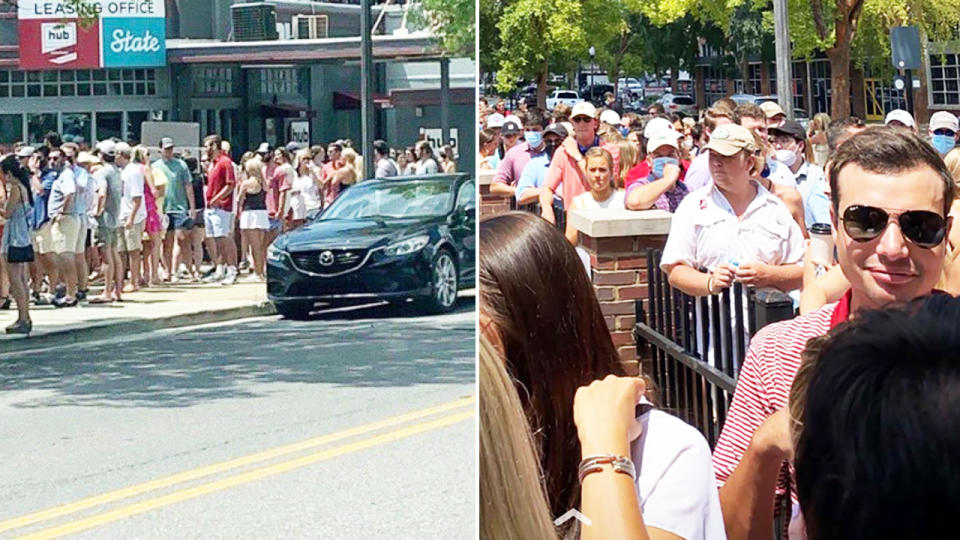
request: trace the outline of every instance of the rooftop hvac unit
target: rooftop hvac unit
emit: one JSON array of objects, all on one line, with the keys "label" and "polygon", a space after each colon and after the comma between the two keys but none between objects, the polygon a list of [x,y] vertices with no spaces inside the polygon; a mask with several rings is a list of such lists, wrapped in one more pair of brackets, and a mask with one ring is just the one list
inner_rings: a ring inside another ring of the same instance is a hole
[{"label": "rooftop hvac unit", "polygon": [[267,2],[253,2],[249,3],[234,4],[231,8],[234,41],[254,41],[277,40],[278,36],[276,17],[276,4]]},{"label": "rooftop hvac unit", "polygon": [[293,17],[294,35],[296,39],[326,39],[329,35],[328,15],[297,15]]}]

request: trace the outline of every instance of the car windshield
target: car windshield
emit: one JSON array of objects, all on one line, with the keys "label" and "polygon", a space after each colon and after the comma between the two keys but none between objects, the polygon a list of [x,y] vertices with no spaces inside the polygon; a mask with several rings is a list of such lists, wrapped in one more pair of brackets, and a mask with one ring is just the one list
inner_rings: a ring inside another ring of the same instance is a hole
[{"label": "car windshield", "polygon": [[387,181],[358,185],[347,190],[320,216],[319,220],[395,218],[415,218],[441,216],[449,211],[453,203],[453,183],[449,178],[444,180]]},{"label": "car windshield", "polygon": [[681,105],[691,105],[695,103],[694,99],[688,96],[677,96],[673,98],[673,103]]}]

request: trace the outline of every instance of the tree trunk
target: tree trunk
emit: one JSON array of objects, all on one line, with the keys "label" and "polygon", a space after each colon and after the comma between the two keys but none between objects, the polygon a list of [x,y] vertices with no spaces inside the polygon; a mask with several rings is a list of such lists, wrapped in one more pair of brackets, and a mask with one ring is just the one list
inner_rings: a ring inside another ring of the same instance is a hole
[{"label": "tree trunk", "polygon": [[841,44],[841,36],[847,35],[837,30],[837,44],[826,51],[831,67],[831,119],[842,119],[850,116],[850,61],[851,45],[849,41]]},{"label": "tree trunk", "polygon": [[547,83],[549,72],[549,66],[548,61],[545,60],[538,75],[537,88],[537,107],[542,110],[546,110],[546,103]]},{"label": "tree trunk", "polygon": [[749,88],[749,79],[750,81],[749,72],[749,66],[748,55],[743,51],[741,58],[740,66],[741,72],[741,77],[743,81],[743,94],[751,94],[753,93],[751,88]]}]

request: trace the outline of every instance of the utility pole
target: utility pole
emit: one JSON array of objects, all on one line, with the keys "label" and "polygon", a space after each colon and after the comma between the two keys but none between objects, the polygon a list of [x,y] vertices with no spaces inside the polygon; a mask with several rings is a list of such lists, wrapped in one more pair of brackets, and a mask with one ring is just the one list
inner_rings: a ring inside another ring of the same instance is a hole
[{"label": "utility pole", "polygon": [[361,93],[361,118],[362,122],[361,137],[361,148],[363,159],[363,172],[365,178],[372,178],[374,174],[374,159],[372,146],[374,135],[374,116],[373,91],[375,87],[373,68],[371,24],[371,0],[361,0]]},{"label": "utility pole", "polygon": [[777,74],[777,100],[788,118],[793,119],[792,78],[792,66],[789,31],[789,22],[787,0],[773,0],[775,24],[775,47]]}]

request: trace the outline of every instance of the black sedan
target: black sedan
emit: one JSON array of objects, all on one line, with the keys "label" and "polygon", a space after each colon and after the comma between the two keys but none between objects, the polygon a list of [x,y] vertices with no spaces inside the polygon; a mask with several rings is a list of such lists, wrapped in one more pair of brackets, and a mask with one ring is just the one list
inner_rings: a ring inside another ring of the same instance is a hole
[{"label": "black sedan", "polygon": [[329,305],[378,300],[401,304],[412,298],[427,311],[438,313],[451,310],[456,302],[458,290],[475,286],[476,183],[466,174],[397,177],[364,181],[348,189],[311,222],[276,239],[267,251],[267,296],[286,318],[304,318],[317,303]]}]

